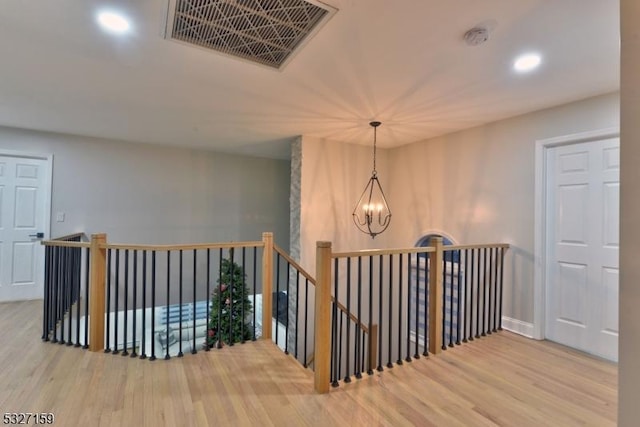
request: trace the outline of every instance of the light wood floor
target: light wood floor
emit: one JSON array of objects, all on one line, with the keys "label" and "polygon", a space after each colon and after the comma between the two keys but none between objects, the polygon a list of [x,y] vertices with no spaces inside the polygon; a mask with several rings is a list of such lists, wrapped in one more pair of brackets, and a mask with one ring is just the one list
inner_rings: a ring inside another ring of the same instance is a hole
[{"label": "light wood floor", "polygon": [[507,332],[502,332],[447,351],[442,355],[418,360],[334,389],[328,395],[315,395],[312,390],[312,374],[269,342],[261,341],[176,358],[151,362],[87,351],[40,341],[41,302],[0,303],[0,412],[54,412],[58,426],[244,426],[332,426],[411,426],[566,426],[581,425],[602,426],[615,425],[617,404],[617,367],[552,343],[531,341]]}]

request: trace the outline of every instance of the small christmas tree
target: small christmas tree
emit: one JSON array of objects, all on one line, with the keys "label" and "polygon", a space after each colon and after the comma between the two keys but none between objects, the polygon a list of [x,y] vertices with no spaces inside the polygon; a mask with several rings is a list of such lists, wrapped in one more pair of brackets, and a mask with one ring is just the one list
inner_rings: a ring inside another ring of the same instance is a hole
[{"label": "small christmas tree", "polygon": [[218,349],[224,343],[231,344],[251,339],[252,335],[252,326],[248,320],[252,311],[252,304],[248,297],[249,293],[246,283],[246,276],[242,267],[233,261],[233,249],[230,249],[229,259],[222,259],[220,275],[218,281],[218,286],[213,290],[211,312],[206,344],[210,348],[217,344]]}]

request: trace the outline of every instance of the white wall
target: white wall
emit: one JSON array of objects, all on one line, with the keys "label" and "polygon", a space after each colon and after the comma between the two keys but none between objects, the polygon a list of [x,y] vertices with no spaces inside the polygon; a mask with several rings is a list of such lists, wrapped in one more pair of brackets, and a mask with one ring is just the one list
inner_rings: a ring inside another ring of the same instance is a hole
[{"label": "white wall", "polygon": [[410,247],[429,229],[446,231],[462,244],[497,242],[512,243],[505,272],[506,283],[504,315],[526,322],[533,322],[534,218],[534,149],[536,140],[570,134],[618,126],[619,122],[619,94],[609,94],[500,121],[460,132],[391,150],[389,154],[389,167],[393,172],[389,194],[391,206],[395,208],[394,227],[389,236],[391,246]]},{"label": "white wall", "polygon": [[[352,212],[371,175],[372,167],[372,146],[362,146],[303,136],[302,141],[301,196],[300,201],[301,205],[300,228],[301,265],[311,273],[315,275],[315,250],[317,241],[332,241],[333,252],[387,247],[386,239],[390,230],[394,227],[395,213],[388,231],[374,239],[358,230],[352,221]],[[377,148],[377,169],[380,182],[386,194],[391,179],[386,160],[387,150]]]},{"label": "white wall", "polygon": [[621,203],[620,292],[619,318],[620,324],[619,359],[619,395],[618,424],[624,427],[638,426],[640,418],[640,406],[637,401],[640,394],[640,309],[640,266],[638,262],[640,251],[640,227],[638,223],[640,216],[640,24],[640,3],[636,0],[621,0],[621,44],[622,48],[621,81]]},{"label": "white wall", "polygon": [[[117,243],[179,243],[242,240],[260,240],[262,231],[274,231],[276,243],[286,249],[289,245],[289,161],[246,157],[212,152],[126,143],[116,141],[0,127],[0,150],[4,149],[54,155],[51,237],[81,231],[88,233],[107,232],[109,241]],[[55,222],[56,212],[65,212],[65,222]]]},{"label": "white wall", "polygon": [[301,203],[300,235],[302,265],[311,272],[315,272],[315,243],[319,240],[332,241],[334,251],[353,250],[381,247],[410,247],[429,230],[441,230],[451,235],[460,243],[507,242],[511,244],[505,271],[504,315],[529,324],[533,322],[534,285],[534,154],[536,140],[619,126],[619,93],[612,93],[496,122],[437,138],[378,152],[380,177],[394,215],[389,229],[374,240],[359,232],[352,222],[351,213],[370,173],[371,147],[352,145],[303,136],[302,141]]}]

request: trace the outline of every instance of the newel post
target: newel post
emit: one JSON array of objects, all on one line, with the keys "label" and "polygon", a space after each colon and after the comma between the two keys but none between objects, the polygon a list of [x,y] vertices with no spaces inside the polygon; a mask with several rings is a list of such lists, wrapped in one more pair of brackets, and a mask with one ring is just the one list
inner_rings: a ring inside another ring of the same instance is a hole
[{"label": "newel post", "polygon": [[430,353],[435,354],[440,353],[442,349],[443,315],[443,239],[440,237],[432,237],[432,246],[435,247],[435,252],[429,252],[429,347],[428,349]]},{"label": "newel post", "polygon": [[315,339],[314,372],[314,390],[318,393],[328,393],[330,385],[331,343],[331,256],[332,249],[331,242],[325,242],[321,241],[317,242],[316,253],[316,279],[315,302]]},{"label": "newel post", "polygon": [[272,311],[273,269],[273,253],[274,249],[273,242],[273,232],[263,232],[262,238],[264,243],[262,265],[262,338],[270,340],[272,339]]},{"label": "newel post", "polygon": [[106,260],[106,248],[100,246],[107,244],[107,234],[91,234],[90,259],[90,284],[89,301],[90,305],[89,330],[90,341],[89,346],[89,350],[94,352],[103,350],[105,339],[104,333],[105,319],[105,282]]}]

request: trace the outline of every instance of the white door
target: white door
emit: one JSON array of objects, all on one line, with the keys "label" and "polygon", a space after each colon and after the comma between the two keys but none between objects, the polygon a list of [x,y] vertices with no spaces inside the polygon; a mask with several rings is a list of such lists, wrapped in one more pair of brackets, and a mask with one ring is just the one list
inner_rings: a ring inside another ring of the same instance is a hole
[{"label": "white door", "polygon": [[619,226],[619,138],[602,140],[557,147],[547,150],[546,277],[546,338],[611,360],[617,360],[618,340],[618,262]]},{"label": "white door", "polygon": [[0,301],[10,301],[43,298],[43,290],[44,250],[36,233],[46,233],[49,219],[47,204],[48,192],[47,188],[49,168],[48,160],[27,157],[0,156]]}]

